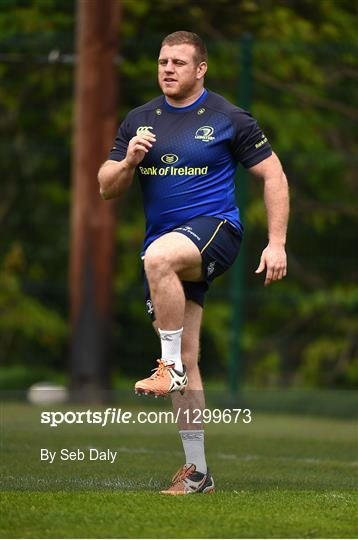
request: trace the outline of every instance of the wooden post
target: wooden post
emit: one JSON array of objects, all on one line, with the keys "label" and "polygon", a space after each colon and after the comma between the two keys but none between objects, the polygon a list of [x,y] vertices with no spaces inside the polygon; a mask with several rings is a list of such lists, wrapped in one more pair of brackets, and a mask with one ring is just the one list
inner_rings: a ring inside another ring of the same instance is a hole
[{"label": "wooden post", "polygon": [[71,363],[70,367],[72,398],[82,400],[105,401],[105,390],[109,388],[109,370],[108,357],[111,328],[111,309],[113,293],[113,269],[115,230],[115,205],[113,201],[104,201],[100,199],[97,175],[100,165],[106,158],[114,140],[117,121],[117,85],[118,77],[114,61],[118,52],[119,30],[120,21],[118,0],[77,0],[77,17],[75,95],[75,111],[71,232],[70,275],[70,295],[72,335],[71,340]]}]

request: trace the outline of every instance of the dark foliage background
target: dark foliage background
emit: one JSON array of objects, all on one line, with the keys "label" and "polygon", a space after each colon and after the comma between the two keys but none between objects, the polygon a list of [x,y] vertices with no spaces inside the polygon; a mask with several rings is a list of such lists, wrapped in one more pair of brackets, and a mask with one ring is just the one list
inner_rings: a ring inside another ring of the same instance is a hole
[{"label": "dark foliage background", "polygon": [[[357,305],[358,299],[355,233],[357,225],[355,169],[358,158],[354,142],[358,115],[355,88],[358,75],[356,30],[357,14],[351,1],[308,0],[294,1],[244,0],[240,2],[173,0],[122,1],[121,51],[118,68],[121,85],[118,123],[129,109],[156,95],[156,57],[162,36],[177,29],[189,29],[201,34],[208,44],[210,58],[207,87],[238,103],[242,35],[248,32],[253,36],[253,63],[252,110],[282,161],[290,182],[292,205],[288,244],[289,275],[285,281],[265,289],[254,272],[266,240],[266,223],[261,184],[250,179],[245,221],[247,262],[244,289],[241,293],[245,318],[242,341],[245,361],[245,381],[253,385],[286,384],[351,387],[358,381],[357,342]],[[0,16],[0,226],[0,378],[4,387],[12,377],[26,384],[36,377],[64,372],[67,360],[68,268],[74,57],[75,3],[56,0],[2,0]],[[144,224],[138,187],[134,187],[119,205],[113,351],[113,371],[134,377],[157,353],[158,345],[144,310],[139,258]],[[202,341],[202,370],[208,376],[226,372],[230,318],[230,281],[227,275],[213,285],[205,314]]]}]

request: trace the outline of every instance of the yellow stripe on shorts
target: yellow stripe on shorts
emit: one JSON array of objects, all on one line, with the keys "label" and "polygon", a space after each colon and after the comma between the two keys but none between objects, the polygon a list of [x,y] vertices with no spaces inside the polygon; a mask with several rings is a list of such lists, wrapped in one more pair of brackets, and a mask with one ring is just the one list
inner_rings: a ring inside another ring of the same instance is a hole
[{"label": "yellow stripe on shorts", "polygon": [[227,222],[226,218],[225,220],[221,221],[218,225],[216,229],[211,237],[204,247],[203,246],[202,250],[200,251],[201,255],[210,244],[213,240],[217,234],[222,225]]}]

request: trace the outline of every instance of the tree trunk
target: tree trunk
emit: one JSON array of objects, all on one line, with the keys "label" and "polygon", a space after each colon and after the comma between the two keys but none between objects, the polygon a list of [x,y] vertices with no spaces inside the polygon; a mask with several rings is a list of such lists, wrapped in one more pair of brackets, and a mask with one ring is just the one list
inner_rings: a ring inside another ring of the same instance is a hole
[{"label": "tree trunk", "polygon": [[111,328],[111,310],[113,291],[113,274],[115,227],[115,203],[101,200],[97,178],[98,169],[107,156],[114,139],[117,121],[117,82],[118,76],[114,61],[118,51],[119,25],[119,4],[117,0],[77,0],[77,57],[75,83],[75,118],[74,141],[70,281],[72,335],[71,340],[71,382],[72,398],[81,400],[102,401],[106,399],[106,391],[109,387],[109,365],[108,358]]}]

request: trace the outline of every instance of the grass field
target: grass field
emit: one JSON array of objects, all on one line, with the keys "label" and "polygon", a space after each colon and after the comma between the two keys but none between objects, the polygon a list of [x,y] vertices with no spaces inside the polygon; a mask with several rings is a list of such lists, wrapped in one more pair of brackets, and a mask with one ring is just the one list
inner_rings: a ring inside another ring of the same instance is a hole
[{"label": "grass field", "polygon": [[[1,460],[1,507],[0,536],[10,538],[82,538],[173,538],[308,537],[355,538],[358,532],[356,513],[357,446],[355,421],[294,415],[254,414],[252,424],[207,424],[206,429],[207,456],[217,487],[216,493],[211,495],[170,498],[158,494],[158,489],[167,486],[169,478],[183,462],[180,441],[174,425],[113,425],[103,428],[87,425],[52,428],[40,424],[40,408],[18,403],[2,403]],[[116,463],[82,461],[45,463],[40,461],[40,448],[59,449],[89,448],[118,450]],[[80,410],[77,405],[70,410]]]}]

